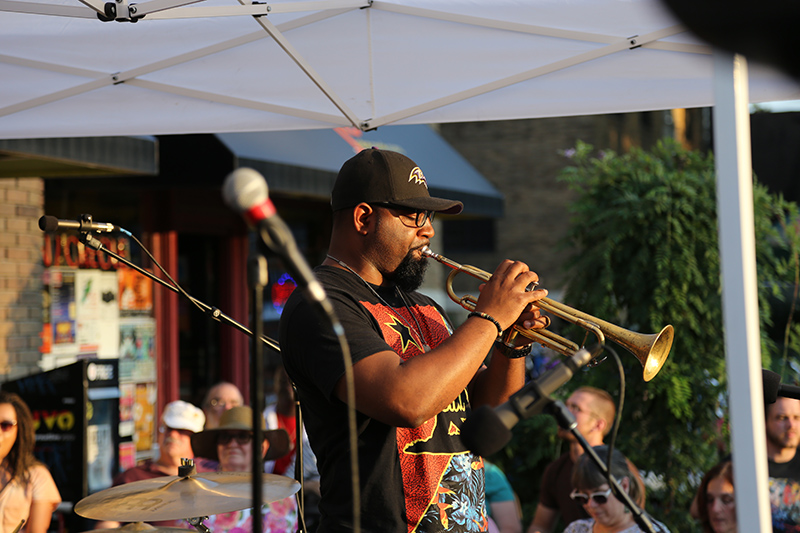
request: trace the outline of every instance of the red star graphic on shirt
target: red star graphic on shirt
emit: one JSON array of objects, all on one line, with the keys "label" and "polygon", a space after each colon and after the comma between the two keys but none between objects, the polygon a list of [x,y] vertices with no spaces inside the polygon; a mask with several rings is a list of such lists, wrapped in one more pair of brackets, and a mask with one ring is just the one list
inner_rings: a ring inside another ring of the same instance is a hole
[{"label": "red star graphic on shirt", "polygon": [[405,353],[408,349],[409,345],[412,344],[420,351],[425,351],[414,338],[408,326],[393,316],[389,316],[390,322],[385,322],[384,324],[392,329],[399,334],[402,347],[402,352]]}]

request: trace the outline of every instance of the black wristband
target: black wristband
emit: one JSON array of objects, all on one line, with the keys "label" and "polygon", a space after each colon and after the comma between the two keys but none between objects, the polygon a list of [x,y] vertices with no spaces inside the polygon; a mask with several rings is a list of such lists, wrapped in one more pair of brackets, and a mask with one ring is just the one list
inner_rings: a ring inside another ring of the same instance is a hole
[{"label": "black wristband", "polygon": [[498,339],[495,343],[495,348],[501,352],[505,356],[510,359],[514,359],[521,358],[525,357],[531,353],[532,344],[527,345],[517,348],[506,344]]},{"label": "black wristband", "polygon": [[498,337],[502,336],[503,331],[499,323],[495,318],[490,315],[486,313],[474,311],[468,314],[468,318],[473,317],[478,317],[487,320],[491,322],[496,326],[498,333]]}]

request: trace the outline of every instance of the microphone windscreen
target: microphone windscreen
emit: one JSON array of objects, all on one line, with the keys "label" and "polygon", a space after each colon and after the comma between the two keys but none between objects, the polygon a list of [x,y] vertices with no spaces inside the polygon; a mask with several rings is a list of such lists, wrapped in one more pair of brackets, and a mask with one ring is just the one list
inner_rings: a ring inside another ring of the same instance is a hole
[{"label": "microphone windscreen", "polygon": [[38,224],[41,231],[48,232],[55,232],[58,228],[58,219],[53,216],[43,216],[39,218]]},{"label": "microphone windscreen", "polygon": [[223,198],[227,205],[236,211],[243,212],[248,210],[267,201],[268,197],[268,187],[266,181],[262,175],[253,169],[243,167],[235,170],[228,175],[223,185]]},{"label": "microphone windscreen", "polygon": [[503,448],[511,440],[512,434],[511,430],[507,428],[495,411],[491,407],[484,405],[472,412],[463,425],[461,435],[462,440],[469,450],[481,456],[490,456]]},{"label": "microphone windscreen", "polygon": [[763,391],[765,404],[770,404],[776,402],[780,388],[780,376],[776,373],[762,368]]}]

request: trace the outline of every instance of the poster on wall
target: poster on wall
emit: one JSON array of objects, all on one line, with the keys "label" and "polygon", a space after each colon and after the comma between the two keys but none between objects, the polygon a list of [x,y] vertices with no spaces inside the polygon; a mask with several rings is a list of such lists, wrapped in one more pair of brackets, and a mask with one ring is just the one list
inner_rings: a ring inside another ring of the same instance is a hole
[{"label": "poster on wall", "polygon": [[117,272],[119,287],[119,308],[121,316],[147,316],[152,315],[153,309],[153,281],[142,274],[132,269],[125,267],[120,267]]},{"label": "poster on wall", "polygon": [[119,327],[119,336],[120,342],[118,347],[120,370],[120,382],[151,382],[156,380],[156,369],[155,365],[156,357],[155,349],[156,345],[156,330],[155,319],[146,317],[138,318],[120,318]]},{"label": "poster on wall", "polygon": [[136,466],[136,445],[132,442],[123,442],[119,444],[119,459],[120,471],[124,471],[133,467]]},{"label": "poster on wall", "polygon": [[51,349],[54,354],[65,353],[77,353],[76,335],[77,324],[75,294],[75,271],[53,269],[50,274],[50,311],[53,335]]},{"label": "poster on wall", "polygon": [[78,353],[86,355],[95,355],[102,358],[117,357],[119,345],[119,325],[118,284],[116,272],[105,272],[98,270],[78,270],[75,275],[75,282],[77,325],[77,335]]},{"label": "poster on wall", "polygon": [[136,389],[134,383],[122,383],[119,385],[120,393],[120,421],[118,430],[120,437],[132,437],[134,433],[135,427],[134,417],[135,397]]},{"label": "poster on wall", "polygon": [[137,452],[146,452],[151,451],[156,441],[155,428],[155,417],[156,387],[154,383],[137,383],[136,386],[134,411],[135,429],[133,440]]}]

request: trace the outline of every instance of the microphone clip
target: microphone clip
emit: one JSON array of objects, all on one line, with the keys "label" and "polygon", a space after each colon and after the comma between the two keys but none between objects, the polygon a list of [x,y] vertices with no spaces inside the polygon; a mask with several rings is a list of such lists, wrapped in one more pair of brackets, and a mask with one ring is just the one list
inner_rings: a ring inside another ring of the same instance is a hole
[{"label": "microphone clip", "polygon": [[80,228],[77,230],[81,233],[87,234],[92,231],[93,225],[93,218],[91,214],[80,214],[78,218],[78,222],[80,223]]}]

